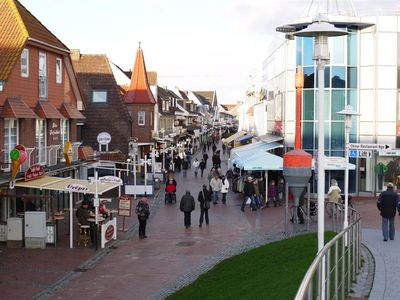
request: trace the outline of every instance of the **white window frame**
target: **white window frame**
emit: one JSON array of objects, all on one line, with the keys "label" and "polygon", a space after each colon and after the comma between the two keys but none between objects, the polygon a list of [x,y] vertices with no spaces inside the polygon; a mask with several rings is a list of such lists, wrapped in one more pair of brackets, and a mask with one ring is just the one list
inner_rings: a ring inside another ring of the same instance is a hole
[{"label": "white window frame", "polygon": [[61,138],[62,146],[64,147],[66,142],[69,141],[70,130],[69,125],[69,119],[61,119]]},{"label": "white window frame", "polygon": [[[4,164],[1,168],[6,171],[10,171],[11,170],[11,166],[10,151],[18,144],[19,138],[19,124],[18,119],[4,119]],[[15,128],[15,134],[12,134],[12,129],[13,128]],[[13,123],[13,127],[12,128],[11,129],[10,125],[11,121]]]},{"label": "white window frame", "polygon": [[138,111],[138,126],[145,126],[145,111]]},{"label": "white window frame", "polygon": [[[43,52],[39,52],[39,65],[38,69],[39,73],[39,98],[43,98],[47,99],[48,95],[47,73],[47,58],[46,53]],[[43,86],[43,90],[42,91],[41,86]]]},{"label": "white window frame", "polygon": [[60,58],[56,58],[56,83],[61,84],[62,82],[62,59]]},{"label": "white window frame", "polygon": [[[92,92],[92,103],[107,103],[108,101],[108,91],[104,89],[93,89]],[[101,94],[105,95],[105,97],[98,97],[95,95],[101,96]]]},{"label": "white window frame", "polygon": [[46,150],[47,144],[47,127],[46,120],[44,119],[36,119],[35,135],[36,153],[36,160],[38,164],[42,164],[42,165],[46,164],[47,152],[47,148]]},{"label": "white window frame", "polygon": [[26,78],[30,77],[29,76],[29,49],[25,48],[22,52],[21,55],[21,77]]}]

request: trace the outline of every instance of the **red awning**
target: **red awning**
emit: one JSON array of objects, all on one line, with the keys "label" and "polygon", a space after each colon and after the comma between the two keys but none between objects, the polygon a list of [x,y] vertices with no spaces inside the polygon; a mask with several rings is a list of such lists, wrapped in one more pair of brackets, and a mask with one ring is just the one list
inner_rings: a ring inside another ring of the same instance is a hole
[{"label": "red awning", "polygon": [[69,103],[63,103],[60,110],[61,114],[66,118],[73,119],[86,119],[85,117],[76,107]]},{"label": "red awning", "polygon": [[21,98],[17,97],[18,98],[7,98],[4,104],[3,108],[3,112],[2,114],[3,118],[22,118],[20,119],[29,118],[39,118],[35,113]]},{"label": "red awning", "polygon": [[41,118],[44,119],[64,119],[64,118],[61,114],[50,102],[46,101],[39,101],[35,109],[36,114]]}]

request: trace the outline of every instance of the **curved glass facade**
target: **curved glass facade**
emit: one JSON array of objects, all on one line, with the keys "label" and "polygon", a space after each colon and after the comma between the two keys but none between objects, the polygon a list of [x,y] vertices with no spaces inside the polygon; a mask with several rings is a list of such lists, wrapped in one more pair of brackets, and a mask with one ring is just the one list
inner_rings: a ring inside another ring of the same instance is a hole
[{"label": "curved glass facade", "polygon": [[[358,64],[358,32],[349,29],[349,34],[345,36],[329,38],[330,54],[330,60],[325,68],[325,76],[324,80],[325,94],[324,112],[325,138],[325,155],[345,157],[345,144],[344,117],[337,114],[337,112],[342,110],[346,105],[350,104],[357,112],[358,108]],[[317,101],[318,97],[317,84],[318,81],[316,65],[313,59],[313,38],[305,37],[296,37],[296,66],[303,65],[304,77],[303,102],[302,117],[302,144],[304,150],[314,155],[316,153],[318,146],[317,138],[318,134],[318,118]],[[353,124],[350,134],[350,142],[357,142],[357,121],[355,116]],[[339,184],[343,186],[340,181],[343,180],[343,173],[338,177],[337,171],[331,171],[327,179],[327,185],[329,182],[329,178],[335,178],[339,180]],[[352,170],[350,174],[350,192],[355,191],[355,177]]]}]

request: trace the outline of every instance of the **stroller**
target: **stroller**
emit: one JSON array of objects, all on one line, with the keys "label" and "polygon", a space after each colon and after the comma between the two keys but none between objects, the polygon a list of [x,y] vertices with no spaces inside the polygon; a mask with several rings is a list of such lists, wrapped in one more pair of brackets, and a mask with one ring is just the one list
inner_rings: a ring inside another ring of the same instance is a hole
[{"label": "stroller", "polygon": [[175,203],[176,203],[176,193],[174,192],[170,193],[166,192],[165,195],[165,204],[170,203],[168,204]]}]

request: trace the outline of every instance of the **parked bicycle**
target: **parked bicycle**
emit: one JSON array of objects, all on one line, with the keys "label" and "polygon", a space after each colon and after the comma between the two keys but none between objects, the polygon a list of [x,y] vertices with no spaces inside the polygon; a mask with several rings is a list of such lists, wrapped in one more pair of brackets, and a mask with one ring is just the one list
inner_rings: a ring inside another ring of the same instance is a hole
[{"label": "parked bicycle", "polygon": [[297,207],[297,217],[295,214],[295,208],[292,204],[291,209],[291,217],[290,221],[293,223],[298,224],[303,224],[308,220],[315,222],[317,221],[317,217],[318,213],[317,203],[314,201],[310,201],[310,208],[309,213],[308,215],[307,208],[307,204],[302,205]]}]

